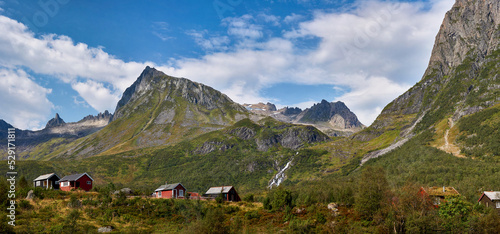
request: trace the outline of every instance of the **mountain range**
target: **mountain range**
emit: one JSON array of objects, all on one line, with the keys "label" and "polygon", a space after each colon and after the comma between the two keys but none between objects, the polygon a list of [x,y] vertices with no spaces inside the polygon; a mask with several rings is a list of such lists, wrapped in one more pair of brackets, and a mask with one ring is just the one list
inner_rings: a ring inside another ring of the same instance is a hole
[{"label": "mountain range", "polygon": [[[372,125],[365,127],[343,102],[322,101],[305,110],[294,107],[286,107],[278,110],[274,104],[264,103],[240,105],[211,87],[182,78],[171,77],[149,66],[123,94],[113,115],[108,113],[87,117],[76,123],[65,123],[58,114],[40,131],[19,131],[19,142],[25,142],[18,154],[25,159],[36,159],[20,162],[28,176],[36,177],[38,173],[88,171],[102,184],[111,181],[122,184],[140,181],[139,186],[149,188],[162,181],[182,181],[184,185],[201,190],[211,184],[233,184],[245,191],[267,188],[277,181],[290,184],[322,179],[332,175],[346,175],[369,163],[376,163],[385,160],[387,165],[403,158],[394,156],[395,152],[410,161],[406,167],[410,168],[411,159],[427,155],[451,155],[481,162],[485,160],[497,160],[500,155],[500,82],[498,76],[500,72],[500,3],[496,1],[480,1],[458,0],[446,15],[437,36],[428,67],[418,83],[386,106]],[[8,123],[0,120],[3,132]],[[66,161],[64,168],[59,164]]]},{"label": "mountain range", "polygon": [[[298,108],[287,108],[277,111],[273,104],[239,105],[220,92],[208,86],[182,78],[171,77],[151,67],[147,67],[132,85],[126,89],[117,105],[113,116],[108,112],[94,116],[88,116],[76,123],[66,123],[58,114],[50,120],[42,131],[22,131],[19,137],[24,144],[20,149],[22,158],[27,159],[82,158],[123,152],[135,149],[153,147],[162,147],[190,139],[204,133],[222,129],[231,125],[242,119],[247,118],[257,121],[269,116],[281,121],[297,124],[314,126],[327,134],[335,136],[342,135],[348,135],[364,127],[353,113],[342,102],[330,103],[324,100],[310,108],[303,111]],[[297,115],[289,110],[300,110]],[[258,109],[263,105],[271,109]],[[46,149],[50,148],[55,150],[43,151],[38,149]]]},{"label": "mountain range", "polygon": [[271,103],[263,104],[264,103],[252,104],[243,104],[246,108],[255,114],[269,116],[277,120],[290,123],[299,124],[312,125],[330,136],[348,136],[365,128],[365,126],[360,122],[355,114],[341,101],[335,102],[329,102],[323,99],[320,103],[316,103],[312,107],[302,110],[296,107],[287,107],[277,110],[275,105]]}]

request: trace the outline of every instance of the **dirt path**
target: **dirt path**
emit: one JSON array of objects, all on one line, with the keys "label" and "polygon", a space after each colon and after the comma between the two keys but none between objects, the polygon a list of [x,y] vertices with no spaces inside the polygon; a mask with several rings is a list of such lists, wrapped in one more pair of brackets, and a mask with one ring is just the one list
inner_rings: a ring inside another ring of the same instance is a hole
[{"label": "dirt path", "polygon": [[449,139],[449,133],[452,128],[453,128],[455,123],[454,122],[452,118],[449,118],[448,121],[449,127],[446,131],[444,136],[445,144],[441,147],[438,148],[448,153],[450,153],[457,157],[464,158],[465,158],[465,156],[460,154],[460,148],[452,143]]}]

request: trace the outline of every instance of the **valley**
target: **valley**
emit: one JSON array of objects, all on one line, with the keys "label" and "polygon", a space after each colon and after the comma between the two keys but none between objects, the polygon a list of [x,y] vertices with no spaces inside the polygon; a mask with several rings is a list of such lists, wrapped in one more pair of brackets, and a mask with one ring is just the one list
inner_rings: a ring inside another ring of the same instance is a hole
[{"label": "valley", "polygon": [[[19,232],[28,232],[27,220],[37,220],[32,225],[43,232],[72,231],[83,232],[103,226],[115,226],[118,232],[217,232],[364,233],[472,233],[494,233],[499,231],[500,216],[497,210],[477,203],[484,191],[500,191],[500,2],[493,0],[477,1],[457,0],[452,9],[446,13],[434,45],[428,66],[419,82],[388,104],[370,126],[364,126],[344,102],[323,100],[303,110],[296,107],[277,108],[273,103],[239,104],[214,88],[188,79],[170,76],[148,65],[131,86],[126,89],[112,114],[107,111],[96,116],[88,116],[75,123],[66,123],[58,114],[40,131],[16,130],[19,158],[15,166],[28,184],[39,175],[50,173],[65,174],[88,172],[95,179],[93,192],[36,191],[39,197],[33,200],[25,199],[29,185],[18,191],[22,206],[21,221],[25,226],[13,228]],[[202,193],[212,186],[233,185],[244,201],[236,203],[208,201],[156,199],[148,196],[164,181],[182,183],[191,192]],[[441,204],[433,204],[436,198],[421,191],[433,187],[453,187],[459,195],[446,196]],[[120,188],[133,188],[136,198],[109,194]],[[54,221],[70,221],[71,214],[75,215],[73,226],[53,225],[47,230],[43,226]],[[0,134],[4,139],[12,125],[0,120]],[[70,202],[80,203],[81,208],[67,207]],[[64,209],[64,215],[54,215],[57,209]],[[1,146],[0,150],[5,156],[8,148]],[[1,167],[0,173],[7,174],[7,168]]]}]

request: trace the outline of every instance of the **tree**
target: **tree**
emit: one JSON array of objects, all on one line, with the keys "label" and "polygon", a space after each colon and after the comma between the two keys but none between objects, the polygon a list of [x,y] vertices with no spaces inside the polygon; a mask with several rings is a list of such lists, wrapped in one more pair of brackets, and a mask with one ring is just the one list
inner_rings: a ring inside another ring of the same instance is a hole
[{"label": "tree", "polygon": [[28,188],[28,186],[29,186],[27,181],[24,175],[22,175],[19,180],[19,188],[24,189],[24,188]]},{"label": "tree", "polygon": [[276,190],[275,193],[274,192],[272,201],[271,205],[273,210],[283,210],[287,208],[287,207],[292,208],[292,195],[291,191],[285,189],[281,189]]},{"label": "tree", "polygon": [[387,194],[390,190],[389,191],[389,186],[385,176],[385,172],[383,168],[377,167],[367,166],[363,171],[360,178],[358,180],[358,187],[357,192],[355,195],[355,209],[361,217],[368,220],[372,219],[374,214],[381,208],[381,204],[387,199]]},{"label": "tree", "polygon": [[464,231],[466,227],[467,221],[472,210],[472,204],[466,201],[460,196],[448,199],[446,202],[440,204],[439,209],[439,216],[443,219],[444,223],[444,227],[448,229],[449,231],[458,232]]},{"label": "tree", "polygon": [[472,228],[472,229],[476,231],[476,233],[500,233],[500,216],[498,212],[494,209],[490,207],[486,209],[486,214],[480,216],[477,221],[473,223]]}]

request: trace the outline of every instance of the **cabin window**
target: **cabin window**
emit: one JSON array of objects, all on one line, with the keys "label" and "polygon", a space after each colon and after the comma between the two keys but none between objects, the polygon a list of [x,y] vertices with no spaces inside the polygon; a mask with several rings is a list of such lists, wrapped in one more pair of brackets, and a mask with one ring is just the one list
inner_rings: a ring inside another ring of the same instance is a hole
[{"label": "cabin window", "polygon": [[179,197],[183,197],[184,195],[184,191],[183,190],[179,190]]},{"label": "cabin window", "polygon": [[157,197],[162,197],[162,191],[158,191],[160,192],[157,192]]},{"label": "cabin window", "polygon": [[36,186],[40,186],[40,184],[41,186],[40,181],[36,181]]},{"label": "cabin window", "polygon": [[496,204],[496,208],[500,208],[500,201],[497,201]]},{"label": "cabin window", "polygon": [[62,182],[61,185],[62,187],[66,187],[70,185],[70,183],[68,182]]},{"label": "cabin window", "polygon": [[91,181],[87,181],[87,185],[91,185]]}]

